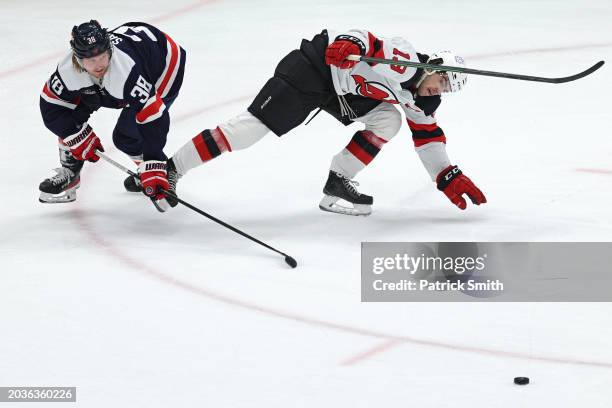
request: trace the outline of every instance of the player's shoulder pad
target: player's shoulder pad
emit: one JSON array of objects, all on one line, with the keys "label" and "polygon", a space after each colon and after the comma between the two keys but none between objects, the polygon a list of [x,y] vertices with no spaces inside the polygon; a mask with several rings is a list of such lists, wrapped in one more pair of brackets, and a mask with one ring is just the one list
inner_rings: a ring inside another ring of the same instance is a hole
[{"label": "player's shoulder pad", "polygon": [[[151,27],[157,29],[156,27],[150,24],[145,22],[136,21],[132,21],[121,24],[120,28],[121,27],[125,26],[134,27],[139,27],[143,26],[151,28]],[[114,28],[113,31],[115,30]]]},{"label": "player's shoulder pad", "polygon": [[[142,22],[127,22],[118,27],[115,28],[110,31],[112,37],[119,35],[124,40],[141,45],[142,41],[148,42],[148,40],[155,42],[165,41],[165,34],[156,27],[150,24]],[[116,46],[121,46],[121,41],[116,41],[112,43]]]},{"label": "player's shoulder pad", "polygon": [[72,50],[58,63],[57,71],[61,80],[69,91],[79,91],[79,90],[93,85],[93,82],[86,71],[81,72],[77,71],[73,65],[72,58],[73,53]]},{"label": "player's shoulder pad", "polygon": [[[398,37],[386,38],[382,37],[384,52],[384,58],[397,60],[400,61],[406,61],[419,62],[418,54],[414,46],[402,37]],[[375,66],[375,71],[380,70],[384,71],[386,76],[399,83],[406,82],[415,75],[417,69],[413,67],[398,66],[379,64]]]},{"label": "player's shoulder pad", "polygon": [[108,91],[110,95],[118,99],[125,99],[124,94],[124,89],[127,81],[136,63],[128,54],[117,47],[113,47],[113,53],[112,55],[109,69],[104,78],[104,88]]}]

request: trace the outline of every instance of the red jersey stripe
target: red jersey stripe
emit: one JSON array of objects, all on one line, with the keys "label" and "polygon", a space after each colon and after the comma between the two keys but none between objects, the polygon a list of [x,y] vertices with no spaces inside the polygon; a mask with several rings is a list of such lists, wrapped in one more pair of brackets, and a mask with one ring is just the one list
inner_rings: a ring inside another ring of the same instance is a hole
[{"label": "red jersey stripe", "polygon": [[[385,58],[383,41],[372,34],[372,33],[368,32],[369,51],[367,56],[371,57],[380,58]],[[375,43],[378,42],[380,47],[379,48],[375,53]],[[370,63],[373,67],[377,63]]]},{"label": "red jersey stripe", "polygon": [[146,122],[152,116],[158,114],[163,107],[164,106],[163,101],[157,93],[154,101],[151,103],[148,102],[142,110],[136,114],[136,121],[141,124]]},{"label": "red jersey stripe", "polygon": [[226,151],[231,152],[232,150],[230,145],[228,142],[226,137],[220,127],[217,127],[216,130],[218,133],[220,137],[223,144],[223,146],[219,143],[217,142],[218,145],[221,152]]},{"label": "red jersey stripe", "polygon": [[165,75],[157,91],[160,96],[164,91],[175,69],[178,60],[179,54],[178,48],[176,44],[171,37],[166,34],[165,35],[170,46],[169,52],[171,53],[171,57],[168,69],[165,74]]},{"label": "red jersey stripe", "polygon": [[432,138],[424,139],[413,139],[413,140],[415,147],[419,147],[432,142],[439,142],[446,143],[446,137],[444,136],[441,136]]},{"label": "red jersey stripe", "polygon": [[430,131],[428,132],[434,131],[438,129],[438,125],[436,123],[430,124],[419,124],[414,122],[409,119],[407,119],[408,124],[411,130],[415,130],[415,131],[419,130]]}]

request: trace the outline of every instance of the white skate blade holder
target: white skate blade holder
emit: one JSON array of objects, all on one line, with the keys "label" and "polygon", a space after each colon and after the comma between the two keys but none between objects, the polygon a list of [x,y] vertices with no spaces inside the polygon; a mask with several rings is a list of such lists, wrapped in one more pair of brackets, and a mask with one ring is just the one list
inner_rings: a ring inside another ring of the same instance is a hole
[{"label": "white skate blade holder", "polygon": [[[358,216],[367,216],[371,214],[372,210],[371,205],[365,204],[353,204],[338,197],[331,196],[325,195],[322,199],[319,204],[319,208],[324,211],[336,213],[345,215]],[[341,204],[346,203],[353,206],[352,208]]]},{"label": "white skate blade holder", "polygon": [[76,200],[76,190],[80,185],[76,186],[58,194],[54,194],[42,192],[40,191],[39,202],[51,204],[72,202]]},{"label": "white skate blade holder", "polygon": [[151,199],[152,202],[155,207],[159,212],[163,213],[167,211],[170,207],[170,206],[166,199],[157,200],[153,199]]}]

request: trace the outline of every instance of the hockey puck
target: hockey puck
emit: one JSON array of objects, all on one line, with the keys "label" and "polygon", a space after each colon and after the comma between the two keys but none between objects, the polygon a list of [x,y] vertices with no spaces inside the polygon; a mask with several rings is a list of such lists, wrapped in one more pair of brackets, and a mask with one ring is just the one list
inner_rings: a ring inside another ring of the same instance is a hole
[{"label": "hockey puck", "polygon": [[286,256],[285,258],[285,262],[292,268],[296,268],[297,264],[297,261],[293,258],[289,256]]},{"label": "hockey puck", "polygon": [[528,377],[515,377],[514,379],[514,383],[518,385],[525,385],[529,384],[530,381]]}]

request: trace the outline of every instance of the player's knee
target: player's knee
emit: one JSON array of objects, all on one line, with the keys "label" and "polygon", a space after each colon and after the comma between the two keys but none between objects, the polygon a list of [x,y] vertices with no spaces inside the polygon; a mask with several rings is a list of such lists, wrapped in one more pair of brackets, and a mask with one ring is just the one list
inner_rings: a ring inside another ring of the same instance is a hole
[{"label": "player's knee", "polygon": [[119,137],[115,137],[113,134],[113,143],[116,148],[124,153],[129,152],[128,154],[134,152],[132,152],[133,148],[127,144],[126,144],[124,140]]},{"label": "player's knee", "polygon": [[116,131],[115,130],[112,134],[113,145],[114,144],[117,148],[121,143],[121,138],[120,134]]},{"label": "player's knee", "polygon": [[219,128],[223,133],[231,150],[240,150],[248,148],[264,137],[270,130],[258,119],[248,112],[245,112],[219,125]]},{"label": "player's knee", "polygon": [[260,134],[248,133],[241,133],[227,132],[222,128],[221,124],[220,127],[223,131],[226,136],[227,141],[231,151],[240,150],[246,149],[254,144],[262,138],[264,134],[258,135]]},{"label": "player's knee", "polygon": [[388,127],[388,132],[389,136],[387,140],[389,140],[393,137],[398,134],[401,128],[402,124],[402,115],[397,109],[393,108],[393,113],[394,114],[390,115]]},{"label": "player's knee", "polygon": [[130,138],[124,135],[119,132],[113,132],[112,138],[115,146],[119,150],[129,155],[138,155],[142,153],[142,141],[136,139]]},{"label": "player's knee", "polygon": [[366,129],[372,132],[377,136],[387,141],[391,140],[399,131],[402,125],[402,117],[399,111],[389,104],[385,103],[376,108],[376,110],[371,112],[367,122],[366,123]]}]

